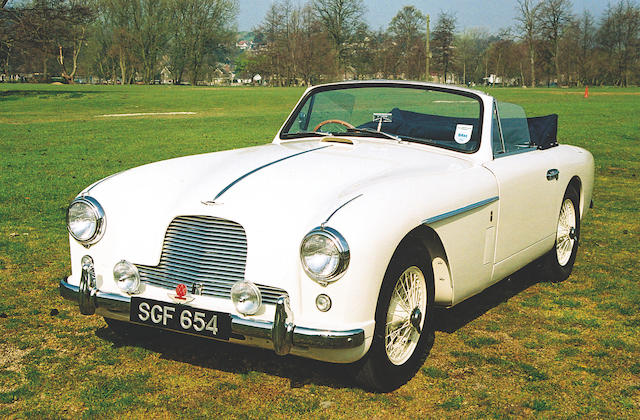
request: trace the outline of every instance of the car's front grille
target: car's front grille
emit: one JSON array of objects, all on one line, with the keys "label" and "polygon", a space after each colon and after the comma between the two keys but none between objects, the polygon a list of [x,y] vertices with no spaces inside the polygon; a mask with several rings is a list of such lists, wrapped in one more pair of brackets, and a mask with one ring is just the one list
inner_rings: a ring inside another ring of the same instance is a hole
[{"label": "car's front grille", "polygon": [[[157,266],[137,265],[142,281],[152,285],[174,290],[179,283],[187,285],[190,289],[195,282],[202,285],[202,295],[230,298],[230,290],[234,283],[244,279],[247,250],[247,242],[244,228],[236,222],[208,216],[181,216],[174,219],[170,224],[165,235],[160,262]],[[275,304],[278,297],[287,293],[282,289],[258,284],[264,303]]]}]

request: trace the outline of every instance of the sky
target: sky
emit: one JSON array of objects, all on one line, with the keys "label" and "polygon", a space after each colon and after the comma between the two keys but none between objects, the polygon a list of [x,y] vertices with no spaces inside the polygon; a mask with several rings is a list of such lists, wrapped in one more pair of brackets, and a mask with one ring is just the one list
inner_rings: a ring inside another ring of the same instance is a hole
[{"label": "sky", "polygon": [[[391,19],[403,6],[412,5],[430,16],[433,23],[441,11],[452,12],[457,16],[458,31],[470,28],[483,28],[492,33],[497,33],[500,29],[515,25],[516,8],[517,0],[405,0],[401,1],[387,0],[364,0],[367,10],[365,18],[370,27],[374,29],[386,28]],[[248,31],[260,24],[273,0],[239,0],[238,30]],[[588,10],[598,19],[607,8],[608,0],[572,0],[574,13],[581,14],[584,10]],[[295,3],[305,4],[305,0],[291,0]],[[610,1],[615,4],[616,0]]]}]

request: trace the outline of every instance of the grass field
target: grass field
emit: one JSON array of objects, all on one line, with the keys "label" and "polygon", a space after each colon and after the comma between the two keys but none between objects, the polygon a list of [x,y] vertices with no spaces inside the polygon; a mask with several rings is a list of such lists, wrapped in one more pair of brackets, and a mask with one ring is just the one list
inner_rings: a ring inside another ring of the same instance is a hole
[{"label": "grass field", "polygon": [[[105,176],[140,164],[183,155],[268,143],[303,90],[299,89],[85,86],[0,85],[0,370],[0,417],[189,417],[285,418],[542,417],[640,418],[640,199],[640,89],[591,89],[589,100],[582,97],[583,90],[549,89],[495,89],[490,92],[500,99],[522,104],[530,115],[560,114],[560,142],[583,146],[592,152],[596,161],[595,207],[583,224],[580,250],[573,275],[562,284],[540,283],[526,270],[451,310],[438,311],[436,343],[422,370],[405,386],[390,394],[371,394],[356,387],[338,366],[291,357],[281,358],[270,352],[152,331],[121,337],[112,333],[101,318],[80,316],[76,306],[58,297],[58,280],[70,272],[65,217],[67,204],[82,188]],[[131,117],[100,117],[104,114],[187,111],[195,115]]]}]

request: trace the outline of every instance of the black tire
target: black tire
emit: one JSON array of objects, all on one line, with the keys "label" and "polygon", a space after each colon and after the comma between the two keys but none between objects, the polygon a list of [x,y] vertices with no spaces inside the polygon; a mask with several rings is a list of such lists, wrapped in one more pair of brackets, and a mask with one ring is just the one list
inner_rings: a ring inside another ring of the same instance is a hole
[{"label": "black tire", "polygon": [[[400,247],[395,253],[386,271],[381,288],[376,309],[374,337],[369,351],[360,361],[355,364],[355,378],[364,388],[376,392],[389,392],[398,388],[410,380],[417,372],[423,364],[432,347],[434,340],[433,306],[434,298],[434,290],[433,273],[430,265],[427,250],[413,242]],[[385,348],[385,341],[387,314],[394,289],[401,275],[411,267],[418,267],[422,273],[425,280],[427,293],[426,308],[421,308],[424,317],[424,321],[418,342],[411,355],[404,363],[397,365],[391,361]]]},{"label": "black tire", "polygon": [[559,242],[558,237],[561,236],[557,233],[556,240],[553,247],[542,259],[542,273],[545,280],[552,282],[560,282],[566,280],[571,273],[576,259],[579,244],[580,232],[580,219],[579,196],[578,192],[570,185],[566,191],[563,198],[560,213],[558,217],[558,223],[557,232],[560,230],[560,221],[563,207],[566,200],[570,200],[573,206],[575,217],[574,221],[575,225],[574,231],[570,236],[573,241],[571,248],[571,253],[567,261],[562,261],[559,257]]}]

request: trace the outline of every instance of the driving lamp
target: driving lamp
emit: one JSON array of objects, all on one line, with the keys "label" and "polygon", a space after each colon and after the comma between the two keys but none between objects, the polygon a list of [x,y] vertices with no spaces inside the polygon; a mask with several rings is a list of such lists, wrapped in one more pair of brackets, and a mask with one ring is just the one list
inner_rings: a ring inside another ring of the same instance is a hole
[{"label": "driving lamp", "polygon": [[231,291],[231,299],[237,311],[244,315],[253,315],[257,313],[261,306],[261,293],[257,286],[251,282],[247,281],[241,281],[233,284]]},{"label": "driving lamp", "polygon": [[138,270],[135,265],[125,260],[122,260],[115,265],[113,270],[114,280],[120,289],[127,294],[134,294],[139,292],[140,286],[140,276]]}]

